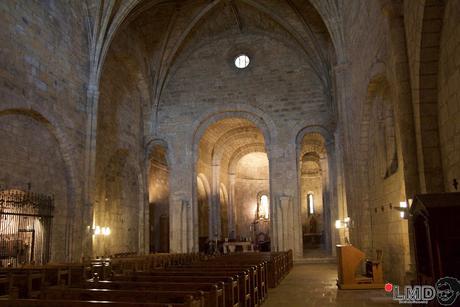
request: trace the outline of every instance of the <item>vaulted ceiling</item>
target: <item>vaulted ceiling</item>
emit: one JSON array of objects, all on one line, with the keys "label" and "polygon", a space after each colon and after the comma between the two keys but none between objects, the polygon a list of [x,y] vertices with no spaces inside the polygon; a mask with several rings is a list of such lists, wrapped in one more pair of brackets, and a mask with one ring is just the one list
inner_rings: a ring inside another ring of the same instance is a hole
[{"label": "vaulted ceiling", "polygon": [[219,121],[213,124],[207,129],[200,142],[200,159],[209,165],[220,165],[225,167],[229,173],[235,173],[238,161],[245,156],[250,153],[258,152],[265,153],[265,141],[262,132],[251,122],[245,119],[235,118],[228,118]]},{"label": "vaulted ceiling", "polygon": [[[153,0],[131,1],[91,1],[87,0],[88,23],[91,31],[89,36],[92,53],[92,82],[98,82],[101,72],[105,70],[104,63],[123,66],[130,70],[132,76],[142,75],[151,109],[158,109],[162,92],[175,63],[182,57],[186,57],[188,51],[203,43],[226,33],[262,33],[284,41],[303,53],[306,61],[321,81],[326,92],[332,88],[331,73],[331,66],[336,60],[334,45],[338,40],[331,36],[331,26],[324,22],[324,15],[336,14],[335,5],[305,0],[266,1],[258,0],[175,0],[163,1]],[[135,44],[137,50],[133,56],[133,50],[127,51],[126,45],[132,46]],[[113,60],[106,61],[107,56]],[[320,12],[318,7],[325,11]]]}]

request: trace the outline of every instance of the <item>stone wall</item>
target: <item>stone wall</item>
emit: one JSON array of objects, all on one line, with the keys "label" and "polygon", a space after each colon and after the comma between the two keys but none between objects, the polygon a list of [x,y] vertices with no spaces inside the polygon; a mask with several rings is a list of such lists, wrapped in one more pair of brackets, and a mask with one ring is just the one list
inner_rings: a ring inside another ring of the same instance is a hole
[{"label": "stone wall", "polygon": [[147,170],[141,171],[145,166],[143,135],[142,112],[145,100],[149,97],[142,90],[144,68],[139,55],[142,50],[142,46],[130,28],[124,28],[115,39],[108,54],[101,79],[98,115],[96,166],[96,202],[94,208],[94,221],[95,225],[111,227],[112,231],[110,238],[94,238],[96,254],[108,254],[128,252],[138,252],[141,248],[145,248],[141,235],[144,230],[140,222],[145,219],[144,214],[147,210],[144,196],[147,188],[142,179]]},{"label": "stone wall", "polygon": [[405,132],[409,134],[410,130],[401,131],[400,127],[407,121],[400,112],[399,105],[404,103],[399,93],[402,84],[396,77],[394,64],[399,48],[405,48],[405,45],[396,44],[390,23],[391,9],[376,2],[364,1],[352,1],[346,3],[345,19],[346,37],[349,59],[349,76],[350,98],[353,102],[347,110],[346,117],[353,120],[346,124],[350,138],[348,145],[351,150],[344,153],[352,163],[352,167],[348,166],[345,171],[353,179],[347,183],[348,212],[352,222],[350,233],[351,242],[361,248],[371,257],[375,256],[375,249],[383,249],[383,266],[386,279],[402,282],[410,264],[407,222],[399,217],[399,212],[391,208],[399,206],[399,202],[406,199],[404,173],[405,166],[402,162],[387,176],[386,171],[391,164],[391,155],[385,153],[387,145],[384,137],[379,137],[378,128],[384,134],[388,134],[388,129],[378,127],[385,124],[385,115],[369,117],[368,105],[373,103],[368,99],[379,85],[374,82],[382,75],[388,80],[390,97],[387,102],[394,113],[395,123],[396,157],[401,161],[402,150],[399,144]]},{"label": "stone wall", "polygon": [[[447,191],[455,191],[453,180],[455,179],[460,183],[460,157],[459,153],[460,149],[460,28],[459,24],[460,16],[460,3],[454,0],[450,0],[446,2],[441,41],[440,51],[438,84],[439,88],[438,107],[440,140],[444,177],[444,184]],[[459,186],[456,191],[460,190]]]},{"label": "stone wall", "polygon": [[[80,260],[82,231],[87,227],[81,216],[83,199],[84,165],[86,117],[86,88],[89,64],[87,38],[83,8],[80,2],[38,1],[5,1],[0,4],[0,39],[2,43],[0,50],[0,120],[3,126],[0,139],[5,142],[10,139],[10,144],[4,144],[7,154],[2,160],[2,188],[8,188],[12,183],[23,188],[30,182],[34,191],[47,194],[56,192],[57,212],[64,220],[56,219],[56,227],[61,227],[65,222],[65,208],[70,207],[73,213],[73,240],[65,236],[62,229],[55,232],[56,244],[53,254],[54,260]],[[26,115],[4,115],[3,110],[14,109]],[[65,248],[66,239],[71,246],[70,250]]]},{"label": "stone wall", "polygon": [[72,192],[68,180],[68,174],[60,151],[59,144],[46,122],[44,122],[30,114],[13,113],[0,116],[0,144],[2,151],[0,158],[2,172],[0,178],[1,190],[8,189],[18,189],[27,192],[29,182],[32,191],[55,197],[52,225],[52,234],[51,259],[58,261],[65,261],[68,253],[67,245],[71,238],[67,226],[72,223],[67,217],[76,213],[69,203],[69,197]]},{"label": "stone wall", "polygon": [[[148,215],[148,189],[159,190],[163,214],[169,205],[171,251],[192,251],[196,246],[195,239],[204,234],[206,225],[198,230],[198,212],[211,202],[211,188],[225,202],[223,187],[230,189],[227,164],[223,164],[217,177],[213,174],[212,157],[214,144],[201,136],[200,131],[224,118],[244,118],[264,134],[253,138],[265,147],[270,163],[270,200],[292,223],[284,223],[273,214],[273,249],[294,248],[300,256],[303,193],[299,185],[297,136],[305,128],[335,136],[327,138],[331,171],[326,182],[328,208],[346,215],[345,193],[334,185],[342,185],[341,168],[343,150],[346,198],[352,223],[350,231],[351,241],[371,255],[374,249],[384,249],[385,277],[399,282],[410,265],[407,223],[393,208],[416,192],[454,190],[453,179],[459,180],[459,70],[460,38],[458,22],[460,6],[456,0],[384,1],[323,1],[302,3],[279,1],[236,1],[237,11],[227,2],[191,2],[182,7],[173,3],[137,10],[125,20],[118,15],[130,2],[99,12],[91,5],[86,12],[81,2],[49,1],[5,1],[0,4],[0,130],[5,153],[1,158],[0,188],[25,187],[29,181],[35,191],[56,194],[57,213],[63,217],[74,212],[67,241],[72,245],[63,252],[64,241],[58,240],[52,256],[56,259],[77,260],[82,254],[83,233],[93,223],[112,227],[111,238],[94,238],[95,252],[100,254],[143,250],[146,246],[145,220]],[[158,172],[150,183],[146,155],[146,141],[158,138],[164,140],[168,148],[170,183],[168,200],[165,186],[166,174]],[[238,210],[247,220],[256,201],[253,191],[268,188],[268,178],[256,181],[240,175],[236,184]],[[99,68],[101,72],[100,83],[92,79],[95,94],[99,93],[96,127],[88,127],[88,114],[94,111],[86,104],[88,76]],[[94,221],[82,218],[83,202],[94,192]],[[95,185],[84,191],[84,183],[92,183],[92,159],[88,146],[95,137],[96,141]],[[235,56],[246,53],[252,62],[242,71],[234,66]],[[94,33],[92,27],[101,26],[91,18],[105,15],[109,32]],[[372,103],[384,103],[386,109],[382,116],[372,112]],[[90,65],[89,56],[95,47],[102,47],[99,59]],[[196,174],[208,178],[207,187],[197,187]],[[375,102],[375,90],[384,84],[386,93]],[[64,224],[60,218],[55,235],[62,238]],[[336,51],[332,52],[328,32],[333,36]],[[334,71],[329,66],[341,59]],[[186,205],[196,203],[196,197],[201,208]],[[229,153],[223,153],[222,160],[229,159]],[[384,124],[392,117],[393,125]]]},{"label": "stone wall", "polygon": [[[238,112],[260,119],[259,113],[277,124],[272,129],[263,131],[266,137],[272,136],[271,140],[266,139],[269,156],[273,153],[277,160],[273,160],[272,202],[282,195],[291,195],[294,205],[293,209],[296,216],[300,213],[297,201],[297,182],[295,142],[296,135],[301,128],[310,124],[315,125],[330,126],[330,110],[321,83],[301,55],[284,44],[267,36],[250,33],[244,33],[231,37],[217,38],[193,49],[193,53],[187,54],[187,59],[173,67],[162,96],[159,113],[159,134],[163,136],[172,144],[178,173],[172,176],[172,190],[179,196],[190,195],[193,188],[187,180],[194,169],[189,160],[194,151],[189,141],[193,135],[189,128],[221,112],[236,112],[235,117],[241,116]],[[252,59],[250,66],[245,70],[240,71],[233,66],[233,60],[238,52],[248,52]],[[301,228],[298,224],[292,231],[300,234]],[[290,246],[301,238],[292,236]],[[242,47],[229,53],[235,45]],[[204,164],[200,164],[201,171],[205,172]],[[299,248],[301,243],[295,243]],[[280,142],[274,140],[279,137]]]}]

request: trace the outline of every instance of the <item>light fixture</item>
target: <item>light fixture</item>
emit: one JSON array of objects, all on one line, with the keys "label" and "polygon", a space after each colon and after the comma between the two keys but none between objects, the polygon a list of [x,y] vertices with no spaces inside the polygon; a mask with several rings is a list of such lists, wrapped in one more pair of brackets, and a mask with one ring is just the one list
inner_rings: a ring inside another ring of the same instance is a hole
[{"label": "light fixture", "polygon": [[400,207],[394,207],[394,209],[400,211],[400,218],[403,219],[408,219],[409,211],[409,209],[412,203],[412,199],[408,199],[408,201],[400,201],[399,206]]},{"label": "light fixture", "polygon": [[343,225],[342,220],[336,220],[335,223],[335,228],[338,229],[344,228]]},{"label": "light fixture", "polygon": [[102,229],[102,233],[105,237],[106,236],[110,235],[111,231],[109,227],[103,227]]},{"label": "light fixture", "polygon": [[338,229],[342,229],[349,228],[350,224],[351,221],[349,217],[345,217],[344,219],[340,219],[335,221],[335,228]]},{"label": "light fixture", "polygon": [[400,208],[404,209],[402,210],[404,211],[400,211],[400,216],[401,218],[405,218],[405,211],[407,208],[407,202],[403,201],[404,202],[400,202]]},{"label": "light fixture", "polygon": [[99,235],[107,236],[111,234],[111,231],[109,227],[107,227],[93,226],[92,230],[94,235],[98,236]]}]

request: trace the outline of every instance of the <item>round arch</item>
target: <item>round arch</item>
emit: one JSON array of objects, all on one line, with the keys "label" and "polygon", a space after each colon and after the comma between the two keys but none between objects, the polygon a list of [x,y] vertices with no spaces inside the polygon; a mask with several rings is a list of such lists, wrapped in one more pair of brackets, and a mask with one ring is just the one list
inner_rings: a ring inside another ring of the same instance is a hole
[{"label": "round arch", "polygon": [[[25,108],[9,108],[7,107],[0,109],[0,117],[8,115],[18,115],[30,118],[44,126],[55,139],[58,145],[58,149],[64,165],[64,172],[67,183],[66,195],[68,202],[65,208],[68,216],[75,216],[77,209],[77,201],[76,197],[77,193],[76,174],[76,168],[74,162],[71,158],[74,153],[73,147],[62,127],[63,127],[62,123],[45,111],[41,112],[29,107]],[[72,219],[69,219],[66,223],[66,244],[65,257],[69,260],[79,257],[82,251],[83,245],[77,247],[76,242],[80,242],[79,237],[83,235],[83,227],[79,229],[77,223],[72,223]],[[81,217],[84,228],[86,228],[86,224],[84,220],[84,214]]]},{"label": "round arch", "polygon": [[[241,118],[246,119],[254,124],[258,128],[261,130],[268,148],[270,144],[274,143],[277,137],[278,133],[275,123],[266,113],[259,109],[245,104],[235,104],[230,107],[222,106],[218,106],[209,109],[198,119],[193,122],[191,126],[193,131],[192,144],[193,153],[197,152],[200,141],[208,127],[222,119],[233,118]],[[197,157],[196,154],[193,161],[196,162]]]}]

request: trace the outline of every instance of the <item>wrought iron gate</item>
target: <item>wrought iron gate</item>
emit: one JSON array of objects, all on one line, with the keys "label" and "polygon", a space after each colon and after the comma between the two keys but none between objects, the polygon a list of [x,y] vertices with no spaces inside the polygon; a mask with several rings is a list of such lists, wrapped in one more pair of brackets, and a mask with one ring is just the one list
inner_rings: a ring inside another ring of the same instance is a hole
[{"label": "wrought iron gate", "polygon": [[53,197],[45,195],[17,190],[0,191],[0,266],[16,266],[29,263],[44,264],[48,262],[50,258],[52,219],[53,217],[54,201]]}]

